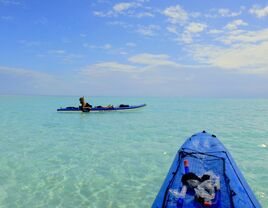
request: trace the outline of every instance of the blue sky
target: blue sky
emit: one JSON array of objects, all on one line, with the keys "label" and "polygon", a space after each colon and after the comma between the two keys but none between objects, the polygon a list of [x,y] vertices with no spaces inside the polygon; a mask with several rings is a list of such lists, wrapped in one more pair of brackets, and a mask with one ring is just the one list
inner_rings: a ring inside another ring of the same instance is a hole
[{"label": "blue sky", "polygon": [[59,0],[55,1],[27,0],[0,0],[0,94],[88,95],[135,96],[169,96],[192,97],[227,97],[236,98],[259,97],[268,98],[268,1],[241,1],[183,0],[179,1],[171,0],[160,1],[148,0],[120,1],[98,0]]}]

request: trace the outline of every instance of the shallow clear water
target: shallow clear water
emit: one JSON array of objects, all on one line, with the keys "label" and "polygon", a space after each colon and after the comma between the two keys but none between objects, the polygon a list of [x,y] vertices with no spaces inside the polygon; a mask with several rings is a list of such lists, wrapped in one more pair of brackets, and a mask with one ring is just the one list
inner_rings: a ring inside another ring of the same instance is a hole
[{"label": "shallow clear water", "polygon": [[0,191],[0,207],[134,207],[150,207],[167,173],[176,152],[185,139],[195,133],[204,130],[217,135],[229,150],[234,157],[251,187],[264,207],[268,207],[268,100],[190,99],[166,98],[134,98],[112,97],[95,97],[93,105],[98,105],[128,103],[135,104],[148,103],[146,108],[130,112],[94,113],[59,113],[55,111],[59,107],[78,105],[78,97],[18,96],[0,96]]}]

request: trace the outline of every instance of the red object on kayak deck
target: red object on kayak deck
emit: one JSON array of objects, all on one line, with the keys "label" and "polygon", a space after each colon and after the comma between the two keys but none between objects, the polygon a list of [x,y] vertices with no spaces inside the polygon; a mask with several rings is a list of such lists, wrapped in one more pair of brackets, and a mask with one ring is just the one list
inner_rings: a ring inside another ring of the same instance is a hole
[{"label": "red object on kayak deck", "polygon": [[188,160],[184,160],[184,167],[189,167],[189,161]]},{"label": "red object on kayak deck", "polygon": [[184,160],[184,167],[185,173],[189,173],[189,161],[188,160]]}]

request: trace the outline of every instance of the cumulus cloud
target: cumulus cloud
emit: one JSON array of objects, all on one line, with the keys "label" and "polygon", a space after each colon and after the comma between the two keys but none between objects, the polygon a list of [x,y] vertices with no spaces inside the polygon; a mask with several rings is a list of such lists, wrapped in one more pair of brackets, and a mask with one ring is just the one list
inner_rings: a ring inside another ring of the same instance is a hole
[{"label": "cumulus cloud", "polygon": [[199,23],[193,22],[191,23],[186,27],[186,31],[190,33],[198,33],[203,31],[207,26],[206,24]]},{"label": "cumulus cloud", "polygon": [[[185,28],[182,34],[176,33],[178,34],[178,38],[176,40],[183,43],[189,44],[193,42],[193,37],[197,37],[198,35],[198,33],[200,33],[206,29],[207,27],[207,25],[202,23],[193,22],[189,24],[188,24]],[[168,30],[171,31],[171,28]]]},{"label": "cumulus cloud", "polygon": [[140,4],[133,2],[120,2],[122,3],[118,3],[113,6],[113,10],[116,12],[122,12],[131,8],[134,8],[140,6]]},{"label": "cumulus cloud", "polygon": [[237,12],[230,11],[232,10],[225,8],[221,8],[218,10],[218,14],[223,17],[235,17],[241,15],[242,11],[243,8],[239,9],[241,10]]},{"label": "cumulus cloud", "polygon": [[193,35],[190,33],[185,32],[183,33],[176,38],[176,41],[181,42],[185,44],[189,44],[193,43]]},{"label": "cumulus cloud", "polygon": [[261,29],[263,30],[253,31],[238,31],[239,33],[240,34],[232,33],[219,37],[218,40],[220,40],[222,42],[227,44],[240,43],[248,44],[253,43],[258,43],[264,41],[268,41],[268,29]]},{"label": "cumulus cloud", "polygon": [[230,70],[235,70],[239,71],[243,73],[268,73],[268,60],[266,56],[268,52],[268,40],[263,42],[254,44],[241,44],[226,48],[224,47],[220,47],[213,45],[199,45],[192,47],[189,51],[195,59],[201,63],[207,64],[218,68]]},{"label": "cumulus cloud", "polygon": [[116,72],[137,74],[138,73],[143,73],[156,70],[165,67],[169,68],[174,68],[178,69],[182,67],[187,67],[189,66],[184,66],[179,64],[174,61],[172,61],[170,57],[166,54],[157,54],[145,53],[141,53],[130,57],[127,59],[128,63],[124,63],[124,64],[116,62],[117,61],[104,62],[90,65],[81,70],[80,73],[84,75],[94,75],[99,76],[111,71]]},{"label": "cumulus cloud", "polygon": [[179,5],[175,5],[177,6],[173,6],[166,8],[163,12],[163,14],[168,17],[169,22],[173,23],[171,24],[183,23],[188,20],[188,13]]},{"label": "cumulus cloud", "polygon": [[[142,18],[143,17],[154,17],[154,15],[150,7],[142,7],[144,3],[148,2],[147,1],[143,1],[138,0],[131,2],[121,2],[114,4],[110,10],[106,11],[93,11],[93,13],[95,16],[102,17],[116,17],[120,15],[124,15],[130,17]],[[142,8],[141,11],[137,11],[137,8]]]},{"label": "cumulus cloud", "polygon": [[175,25],[171,25],[167,27],[166,26],[167,31],[171,33],[178,34],[177,27]]},{"label": "cumulus cloud", "polygon": [[246,26],[249,24],[244,21],[240,19],[236,19],[238,20],[235,20],[229,23],[224,27],[229,30],[234,30],[238,28],[240,26]]},{"label": "cumulus cloud", "polygon": [[225,37],[225,41],[230,45],[227,47],[222,47],[214,45],[205,44],[197,45],[190,47],[188,51],[196,61],[200,62],[198,63],[208,64],[214,67],[231,70],[236,70],[243,73],[268,73],[268,60],[266,56],[268,53],[268,29],[258,31],[249,31],[245,32],[241,35],[235,36],[231,34]]},{"label": "cumulus cloud", "polygon": [[[214,38],[213,41],[219,41],[225,44],[210,44],[209,42],[202,44],[194,44],[186,46],[186,50],[189,55],[196,61],[200,64],[206,64],[212,67],[216,68],[225,69],[231,71],[237,71],[243,73],[268,74],[268,61],[267,57],[268,51],[268,29],[266,28],[261,30],[253,31],[242,30],[238,30],[237,27],[241,25],[246,25],[248,24],[240,20],[236,20],[226,25],[228,26],[224,27],[229,29],[226,31],[212,31],[212,35],[213,33],[220,34]],[[208,32],[211,34],[211,31]]]},{"label": "cumulus cloud", "polygon": [[264,17],[268,15],[268,5],[265,7],[261,8],[257,6],[253,6],[249,11],[250,11],[250,13],[255,15],[259,18],[260,18]]},{"label": "cumulus cloud", "polygon": [[201,16],[203,16],[207,18],[217,18],[221,17],[224,18],[228,18],[240,16],[245,9],[244,5],[243,7],[242,5],[238,11],[233,11],[227,8],[223,8],[215,9],[216,8],[211,9],[206,13]]}]

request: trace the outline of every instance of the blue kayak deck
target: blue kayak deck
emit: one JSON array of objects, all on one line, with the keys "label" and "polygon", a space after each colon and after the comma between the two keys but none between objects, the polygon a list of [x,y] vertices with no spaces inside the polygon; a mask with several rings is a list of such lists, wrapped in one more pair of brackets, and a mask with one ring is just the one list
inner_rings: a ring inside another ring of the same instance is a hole
[{"label": "blue kayak deck", "polygon": [[[220,203],[217,207],[223,208],[238,207],[244,208],[261,207],[255,196],[235,163],[231,155],[223,145],[216,137],[205,132],[194,135],[187,139],[178,152],[167,176],[152,206],[153,208],[172,207],[177,207],[176,199],[174,197],[168,190],[173,189],[180,191],[182,187],[181,179],[184,174],[184,168],[183,161],[188,159],[190,172],[192,172],[200,176],[209,171],[213,171],[216,175],[220,177]],[[194,193],[187,193],[182,207],[206,207],[198,202],[194,199]]]}]

